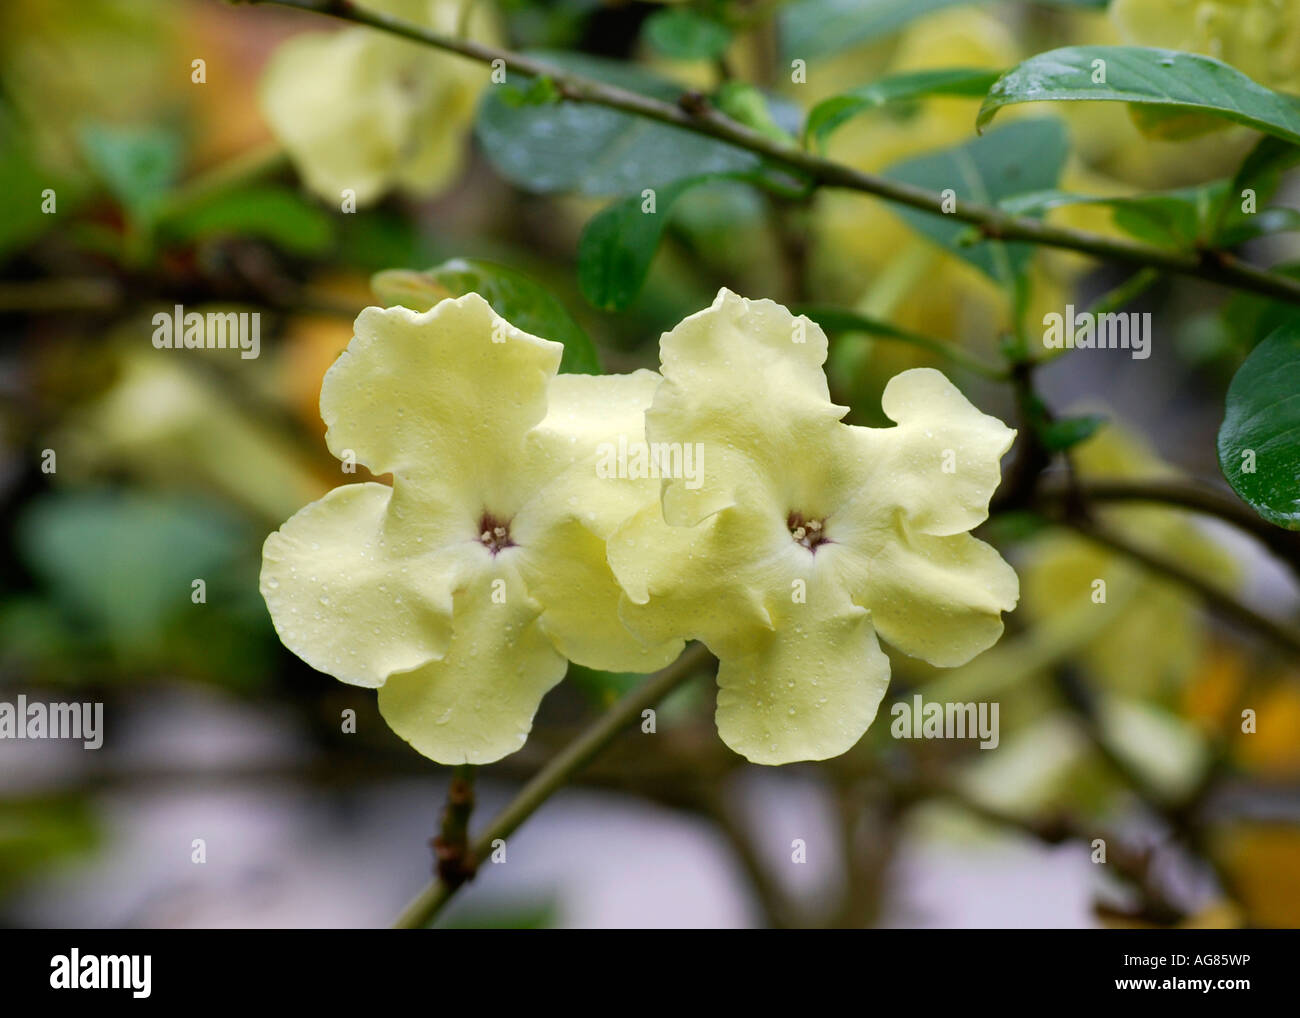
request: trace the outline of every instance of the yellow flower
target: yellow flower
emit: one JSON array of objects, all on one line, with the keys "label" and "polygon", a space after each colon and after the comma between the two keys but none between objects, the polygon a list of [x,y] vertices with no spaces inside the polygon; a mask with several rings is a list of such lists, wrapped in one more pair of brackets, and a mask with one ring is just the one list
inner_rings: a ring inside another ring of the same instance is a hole
[{"label": "yellow flower", "polygon": [[655,481],[601,479],[596,465],[601,441],[637,433],[659,377],[649,370],[622,376],[556,375],[562,346],[515,329],[473,292],[420,314],[401,308],[368,308],[357,318],[353,341],[326,376],[320,397],[328,447],[345,464],[355,458],[377,475],[393,474],[392,488],[378,483],[345,484],[300,511],[265,541],[261,588],[281,640],[309,664],[350,684],[379,688],[379,709],[391,727],[423,754],[441,763],[488,763],[521,747],[541,697],[565,675],[566,657],[598,669],[645,672],[663,666],[680,652],[682,641],[668,637],[651,646],[629,633],[617,618],[618,589],[605,561],[605,539],[619,522],[655,497]]},{"label": "yellow flower", "polygon": [[686,319],[660,340],[664,379],[645,418],[648,442],[696,450],[697,477],[665,480],[662,498],[631,517],[609,540],[609,561],[624,592],[623,621],[651,641],[684,635],[702,640],[720,659],[717,725],[724,742],[754,762],[772,764],[831,757],[849,749],[870,725],[888,683],[890,666],[877,641],[877,633],[899,649],[941,666],[959,665],[997,641],[1003,629],[1000,613],[1015,606],[1018,578],[995,550],[966,533],[986,517],[988,500],[1000,480],[999,461],[1016,433],[975,409],[939,371],[917,368],[895,377],[884,392],[881,406],[897,427],[877,429],[844,425],[845,408],[831,404],[823,368],[828,342],[818,326],[769,300],[749,301],[723,289],[711,307]]},{"label": "yellow flower", "polygon": [[1109,9],[1111,19],[1125,42],[1204,54],[1228,63],[1267,87],[1288,92],[1300,92],[1300,7],[1291,0],[1114,0]]},{"label": "yellow flower", "polygon": [[[263,109],[272,128],[293,159],[307,187],[329,202],[339,202],[344,189],[353,191],[359,206],[375,201],[394,188],[425,196],[447,187],[459,171],[477,97],[488,80],[488,70],[465,59],[369,28],[351,28],[329,34],[313,33],[292,38],[277,51],[266,70],[261,93]],[[462,4],[456,0],[383,0],[369,6],[444,33],[455,33]],[[474,17],[475,37],[493,38],[484,17]],[[480,15],[487,5],[479,4],[474,11]]]}]

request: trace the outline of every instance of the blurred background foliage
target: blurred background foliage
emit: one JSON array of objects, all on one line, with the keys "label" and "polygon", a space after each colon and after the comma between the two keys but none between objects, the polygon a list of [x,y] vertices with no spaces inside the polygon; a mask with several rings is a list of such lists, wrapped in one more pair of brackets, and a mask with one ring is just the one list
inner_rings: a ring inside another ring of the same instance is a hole
[{"label": "blurred background foliage", "polygon": [[[190,877],[140,875],[132,906],[83,888],[83,913],[52,908],[72,875],[124,851],[122,794],[186,796],[215,779],[270,781],[339,808],[320,838],[349,825],[355,789],[415,778],[430,834],[444,776],[388,733],[369,698],[309,669],[278,644],[256,589],[262,539],[300,506],[348,480],[323,445],[318,388],[382,270],[381,299],[409,303],[491,286],[522,315],[571,335],[569,371],[654,366],[659,333],[710,302],[719,285],[796,305],[835,305],[994,359],[1009,339],[1070,302],[1083,307],[1124,280],[1121,270],[1058,251],[1011,247],[1012,275],[989,262],[988,245],[954,246],[953,226],[847,191],[794,196],[755,178],[748,154],[598,110],[549,105],[520,78],[487,92],[437,144],[455,168],[432,194],[389,188],[352,213],[312,191],[270,127],[260,81],[275,50],[305,32],[358,32],[292,12],[194,0],[11,0],[0,8],[0,392],[0,695],[104,701],[106,748],[53,754],[29,745],[0,745],[0,914],[10,922],[206,921]],[[1021,572],[1024,596],[1002,642],[966,667],[944,673],[894,655],[895,679],[878,721],[855,751],[834,762],[789,768],[825,808],[837,851],[822,856],[831,895],[822,901],[786,877],[788,849],[746,797],[755,773],[713,735],[708,683],[686,689],[661,714],[652,753],[620,743],[581,779],[594,787],[701,820],[734,860],[754,922],[797,924],[904,924],[909,863],[932,844],[977,861],[1007,843],[1077,847],[1067,879],[1084,888],[1085,907],[1041,911],[1044,924],[1300,924],[1300,665],[1241,628],[1225,626],[1188,588],[1027,513],[995,517],[984,530]],[[775,136],[797,135],[815,103],[889,76],[945,68],[998,71],[1055,45],[1125,42],[1103,3],[640,2],[485,0],[493,38],[653,95],[698,89]],[[1180,138],[1147,130],[1116,102],[1012,108],[981,139],[973,129],[979,94],[911,98],[865,111],[822,139],[832,159],[938,189],[956,172],[975,173],[989,201],[1054,188],[1118,201],[1062,204],[1048,220],[1173,246],[1197,234],[1196,208],[1223,188],[1258,136],[1239,126]],[[1220,478],[1213,445],[1227,380],[1259,341],[1295,311],[1263,298],[1162,279],[1136,298],[1157,324],[1151,361],[1074,354],[1042,369],[1042,394],[1059,413],[1099,415],[1100,429],[1072,449],[1073,470],[1088,479]],[[1296,578],[1241,534],[1179,510],[1146,505],[1100,510],[1108,524],[1276,617],[1297,620]],[[985,411],[1017,420],[1013,392],[913,345],[836,329],[828,368],[833,394],[859,423],[880,425],[879,393],[893,373],[922,363],[945,368]],[[487,772],[508,786],[637,679],[577,669],[546,701],[527,749]],[[888,704],[919,692],[929,700],[1000,701],[1001,746],[891,739]],[[207,755],[137,758],[151,725],[189,725],[217,705],[265,722],[287,756],[268,768],[246,767],[238,737],[223,729]],[[261,312],[261,355],[153,349],[151,316],[173,307]],[[546,925],[572,918],[556,886],[450,917],[450,924]],[[609,252],[583,226],[599,213],[644,278],[613,292],[592,274]],[[400,846],[408,880],[372,890],[381,907],[413,891],[429,858],[419,838]],[[645,239],[615,205],[656,186],[663,216]],[[1296,31],[1233,49],[1246,71],[1275,67]],[[966,869],[948,897],[1018,885],[992,861]],[[1253,240],[1253,251],[1282,264],[1297,257],[1293,237]],[[1295,183],[1280,171],[1267,182],[1275,206],[1294,207]],[[191,835],[180,819],[164,850],[187,862]],[[152,710],[177,690],[194,697],[179,718]],[[1108,839],[1108,867],[1086,861],[1094,838]],[[1127,19],[1169,27],[1159,3]],[[383,922],[385,911],[358,910],[334,921]],[[598,850],[600,824],[581,832],[581,852]],[[807,82],[791,82],[790,59],[808,61]],[[543,120],[567,145],[538,145]],[[341,711],[357,711],[357,734],[341,732]],[[1256,710],[1258,732],[1240,733],[1245,708]],[[1107,604],[1091,600],[1096,577],[1107,579]],[[931,923],[964,921],[941,907]]]}]

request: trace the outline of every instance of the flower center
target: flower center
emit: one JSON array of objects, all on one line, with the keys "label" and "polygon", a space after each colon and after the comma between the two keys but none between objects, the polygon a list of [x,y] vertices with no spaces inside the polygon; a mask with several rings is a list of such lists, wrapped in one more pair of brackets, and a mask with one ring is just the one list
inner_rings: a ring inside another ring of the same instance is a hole
[{"label": "flower center", "polygon": [[829,540],[825,534],[823,521],[818,519],[805,518],[801,512],[791,512],[787,519],[787,525],[793,540],[798,544],[815,553],[816,548]]},{"label": "flower center", "polygon": [[498,518],[494,514],[485,511],[478,524],[479,540],[494,556],[506,548],[513,547],[514,543],[511,539],[509,528],[509,521]]}]

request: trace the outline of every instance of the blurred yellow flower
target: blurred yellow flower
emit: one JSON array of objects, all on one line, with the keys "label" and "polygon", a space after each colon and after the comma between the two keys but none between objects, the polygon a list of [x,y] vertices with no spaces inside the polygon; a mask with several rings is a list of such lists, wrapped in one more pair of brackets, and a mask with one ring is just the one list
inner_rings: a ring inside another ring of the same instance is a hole
[{"label": "blurred yellow flower", "polygon": [[1290,0],[1113,0],[1108,12],[1124,41],[1132,44],[1165,48],[1208,55],[1233,66],[1267,87],[1288,92],[1300,92],[1300,6]]},{"label": "blurred yellow flower", "polygon": [[278,519],[307,499],[317,497],[326,486],[290,440],[264,422],[188,362],[154,351],[127,350],[116,360],[116,377],[106,391],[71,415],[55,442],[68,453],[69,476],[121,470],[164,487],[190,486],[219,492],[235,503],[268,519]]},{"label": "blurred yellow flower", "polygon": [[[1184,684],[1207,650],[1196,597],[1171,581],[1157,577],[1144,567],[1081,537],[1055,531],[1035,539],[1025,550],[1022,571],[1025,594],[1023,612],[1031,622],[1040,624],[1069,615],[1092,634],[1076,651],[1083,664],[1113,689],[1139,696],[1170,694]],[[1130,506],[1106,510],[1105,517],[1127,533],[1140,536],[1143,545],[1178,562],[1219,586],[1229,588],[1238,574],[1232,557],[1179,513],[1158,507]],[[1166,478],[1176,473],[1132,436],[1110,425],[1073,450],[1076,469],[1082,479]]]},{"label": "blurred yellow flower", "polygon": [[[344,190],[353,192],[357,205],[371,204],[393,188],[427,196],[447,187],[459,172],[477,97],[490,78],[488,69],[471,61],[375,30],[359,26],[327,34],[303,34],[284,44],[269,62],[261,88],[262,107],[275,134],[288,151],[308,188],[332,204],[342,201]],[[463,5],[459,0],[376,0],[370,7],[445,33],[456,33]],[[496,38],[487,4],[476,4],[471,15],[471,36],[487,41]]]}]

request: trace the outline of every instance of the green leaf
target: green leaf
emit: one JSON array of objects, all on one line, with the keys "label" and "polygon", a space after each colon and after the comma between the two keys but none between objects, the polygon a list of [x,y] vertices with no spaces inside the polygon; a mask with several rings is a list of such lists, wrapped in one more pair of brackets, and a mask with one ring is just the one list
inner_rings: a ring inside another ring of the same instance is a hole
[{"label": "green leaf", "polygon": [[1216,204],[1223,185],[1219,184],[1127,197],[1092,196],[1054,190],[1015,196],[999,203],[1001,208],[1015,215],[1040,214],[1052,208],[1082,204],[1100,205],[1111,208],[1116,226],[1133,236],[1149,243],[1185,250],[1196,247],[1207,230],[1204,222],[1205,216]]},{"label": "green leaf", "polygon": [[319,254],[328,249],[334,237],[333,221],[325,211],[287,188],[265,185],[256,185],[220,193],[202,204],[162,218],[159,225],[172,238],[185,242],[224,236],[253,236],[269,241],[292,253],[306,255]]},{"label": "green leaf", "polygon": [[[1262,207],[1278,190],[1284,173],[1300,162],[1300,147],[1278,138],[1266,135],[1256,145],[1243,161],[1226,188],[1220,203],[1214,226],[1213,239],[1216,246],[1232,246],[1252,237],[1292,228],[1276,216],[1261,226],[1255,220],[1269,212],[1295,213],[1292,209],[1266,210]],[[1243,212],[1243,194],[1248,189],[1254,192],[1255,213]]]},{"label": "green leaf", "polygon": [[792,310],[809,318],[829,333],[846,332],[859,332],[909,344],[944,357],[965,368],[988,377],[1005,377],[998,366],[987,364],[976,355],[949,341],[915,333],[900,328],[887,321],[850,310],[821,305],[796,305]]},{"label": "green leaf", "polygon": [[46,189],[54,189],[57,213],[66,214],[74,209],[84,189],[80,184],[39,164],[34,157],[32,140],[20,132],[20,125],[0,106],[0,193],[5,196],[4,214],[0,218],[0,259],[34,241],[52,227],[66,221],[65,215],[43,213],[42,208]]},{"label": "green leaf", "polygon": [[[759,157],[742,149],[678,128],[591,104],[563,103],[540,106],[511,107],[502,97],[502,86],[490,87],[478,111],[475,134],[492,163],[505,178],[525,190],[540,193],[573,191],[594,196],[621,195],[659,187],[683,177],[712,173],[744,172],[758,166]],[[573,53],[541,52],[534,55],[552,64],[646,96],[674,103],[684,92],[681,86],[624,63]],[[522,85],[526,78],[508,75],[507,84]]]},{"label": "green leaf", "polygon": [[[972,0],[797,0],[784,6],[780,15],[779,26],[784,60],[809,59],[839,52],[896,31],[912,21],[948,7],[974,5]],[[1048,5],[1084,8],[1102,8],[1108,0],[1041,0]],[[993,0],[974,0],[987,3]]]},{"label": "green leaf", "polygon": [[[28,504],[17,523],[15,544],[68,628],[63,643],[81,647],[82,667],[58,676],[65,681],[93,681],[100,671],[116,667],[127,673],[160,669],[183,669],[186,674],[208,676],[231,685],[255,683],[260,676],[262,640],[271,633],[257,591],[251,527],[219,504],[186,497],[113,492],[108,490],[71,490],[48,494]],[[201,610],[190,601],[195,577],[205,580],[208,600]]]},{"label": "green leaf", "polygon": [[1096,414],[1041,422],[1037,427],[1038,436],[1044,447],[1051,452],[1064,451],[1092,437],[1107,421],[1106,416]]},{"label": "green leaf", "polygon": [[578,248],[578,283],[584,297],[595,307],[612,311],[626,308],[641,290],[668,220],[672,205],[683,193],[701,184],[727,178],[716,175],[704,175],[675,181],[648,194],[637,194],[613,203],[595,215],[584,230]]},{"label": "green leaf", "polygon": [[898,73],[825,100],[817,104],[809,114],[805,128],[805,138],[823,147],[830,134],[848,120],[862,113],[896,102],[914,100],[933,95],[963,96],[974,98],[982,97],[999,77],[999,72],[973,68],[947,68]]},{"label": "green leaf", "polygon": [[[1209,57],[1171,50],[1128,46],[1078,46],[1057,49],[1034,56],[1004,74],[993,86],[978,114],[977,127],[984,127],[1002,107],[1020,103],[1046,101],[1116,101],[1134,103],[1174,112],[1204,113],[1245,125],[1295,143],[1300,143],[1300,99],[1270,90],[1229,65]],[[1104,66],[1105,82],[1094,83],[1094,69]]]},{"label": "green leaf", "polygon": [[172,132],[158,128],[133,128],[89,125],[80,134],[82,151],[95,173],[132,217],[146,223],[174,184],[180,168],[181,148],[179,138]]},{"label": "green leaf", "polygon": [[1251,353],[1234,377],[1227,392],[1225,416],[1218,435],[1218,455],[1222,472],[1238,495],[1268,521],[1290,530],[1300,530],[1300,323],[1294,321],[1277,329]]},{"label": "green leaf", "polygon": [[916,18],[956,5],[964,0],[798,0],[784,7],[780,15],[779,28],[785,58],[791,59],[810,59],[830,54],[871,40],[897,30]]},{"label": "green leaf", "polygon": [[[959,204],[964,201],[995,205],[1016,194],[1055,189],[1068,152],[1065,127],[1056,119],[1031,119],[1015,122],[955,148],[929,154],[897,164],[886,170],[887,177],[939,192],[952,188]],[[919,232],[968,261],[995,279],[1007,283],[1022,275],[1033,254],[1033,245],[990,241],[969,244],[970,227],[952,217],[901,207],[896,211]]]},{"label": "green leaf", "polygon": [[541,286],[515,270],[486,261],[469,259],[453,259],[424,272],[405,270],[385,270],[372,277],[371,285],[378,299],[386,306],[402,305],[418,312],[426,311],[442,300],[472,292],[479,293],[497,313],[521,330],[545,339],[561,343],[565,346],[559,370],[570,373],[600,374],[601,370],[597,351],[589,336],[569,314],[562,303]]},{"label": "green leaf", "polygon": [[682,7],[661,9],[648,18],[643,29],[646,39],[655,50],[669,58],[689,61],[718,59],[731,43],[731,32],[725,25],[691,9]]},{"label": "green leaf", "polygon": [[[1054,190],[1018,195],[999,203],[1001,208],[1015,215],[1040,214],[1050,209],[1071,205],[1088,204],[1110,207],[1115,225],[1137,239],[1186,252],[1207,247],[1230,247],[1260,236],[1300,230],[1300,211],[1283,207],[1259,207],[1277,187],[1277,172],[1271,178],[1246,176],[1182,189],[1121,197],[1093,196]],[[1241,212],[1242,181],[1254,181],[1258,211],[1250,214]],[[1270,137],[1265,142],[1275,143],[1299,155],[1300,150]]]},{"label": "green leaf", "polygon": [[501,97],[502,101],[512,108],[552,104],[561,101],[562,95],[554,79],[547,74],[526,80],[527,84],[521,88],[507,83],[502,86]]},{"label": "green leaf", "polygon": [[636,673],[625,673],[601,671],[570,663],[566,679],[571,684],[592,700],[595,705],[606,709],[644,680],[644,675]]}]

